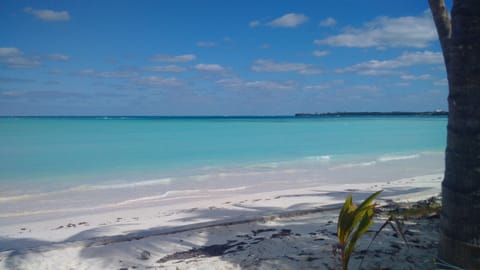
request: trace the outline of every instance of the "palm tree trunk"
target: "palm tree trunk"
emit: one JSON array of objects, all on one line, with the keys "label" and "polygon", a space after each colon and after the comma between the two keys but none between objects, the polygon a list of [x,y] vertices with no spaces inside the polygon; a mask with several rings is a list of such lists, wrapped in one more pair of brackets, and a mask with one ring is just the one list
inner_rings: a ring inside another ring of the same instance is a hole
[{"label": "palm tree trunk", "polygon": [[454,0],[450,21],[445,9],[444,0],[429,0],[430,5],[443,51],[449,84],[449,95],[448,100],[449,110],[445,167],[445,175],[442,185],[442,211],[441,215],[439,257],[449,263],[469,269],[480,269],[480,0]]}]

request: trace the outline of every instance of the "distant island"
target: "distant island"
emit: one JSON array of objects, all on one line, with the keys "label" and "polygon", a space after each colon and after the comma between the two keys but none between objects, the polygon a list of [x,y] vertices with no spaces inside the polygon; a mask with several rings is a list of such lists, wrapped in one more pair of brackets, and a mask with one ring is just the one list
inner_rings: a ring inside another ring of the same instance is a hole
[{"label": "distant island", "polygon": [[331,113],[333,112],[325,113],[296,113],[294,117],[313,117],[336,116],[448,116],[448,112],[444,111],[433,111],[429,112],[337,112]]}]

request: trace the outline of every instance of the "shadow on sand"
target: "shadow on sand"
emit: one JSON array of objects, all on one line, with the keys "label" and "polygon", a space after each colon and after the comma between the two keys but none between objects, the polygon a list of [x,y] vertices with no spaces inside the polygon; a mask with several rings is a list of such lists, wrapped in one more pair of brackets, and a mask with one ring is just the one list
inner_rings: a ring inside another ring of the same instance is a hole
[{"label": "shadow on sand", "polygon": [[[189,216],[176,220],[190,224],[182,226],[160,226],[143,230],[131,231],[123,235],[107,236],[98,236],[101,230],[109,230],[105,227],[85,230],[63,241],[54,243],[29,239],[16,239],[0,238],[0,246],[9,247],[12,251],[3,259],[7,269],[21,269],[26,257],[35,254],[60,250],[65,247],[79,247],[79,260],[93,260],[105,269],[152,268],[173,267],[186,268],[185,263],[198,262],[200,258],[216,257],[221,262],[243,269],[335,269],[338,265],[331,252],[336,242],[336,226],[337,214],[341,204],[318,207],[309,203],[298,203],[287,208],[271,207],[257,207],[249,205],[234,204],[235,209],[216,207],[208,209],[196,209]],[[390,246],[375,250],[376,258],[368,267],[387,263],[377,255],[387,256],[393,263],[395,256],[406,252],[401,247],[401,238],[391,236],[395,233],[389,230],[385,235],[385,239],[390,238],[395,240]],[[300,197],[315,196],[332,198],[342,202],[348,194],[353,194],[355,200],[361,201],[369,196],[371,192],[352,191],[338,192],[327,192],[323,190],[312,190],[312,194],[284,195],[279,197]],[[425,188],[389,188],[382,193],[382,197],[386,197],[425,191]],[[352,260],[352,264],[358,264],[367,243],[360,241],[360,247]],[[218,216],[216,221],[200,222],[207,216]],[[424,248],[429,243],[419,243],[418,248]],[[373,226],[374,230],[382,225],[378,223]],[[412,257],[415,252],[409,251],[407,255]]]}]

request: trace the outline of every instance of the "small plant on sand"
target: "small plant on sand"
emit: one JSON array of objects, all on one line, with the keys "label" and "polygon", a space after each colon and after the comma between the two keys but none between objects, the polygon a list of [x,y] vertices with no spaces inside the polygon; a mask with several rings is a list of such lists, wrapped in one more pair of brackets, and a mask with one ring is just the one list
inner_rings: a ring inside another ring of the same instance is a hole
[{"label": "small plant on sand", "polygon": [[342,269],[347,270],[349,260],[354,250],[358,240],[369,228],[373,223],[373,217],[376,204],[372,201],[383,191],[381,190],[371,195],[358,206],[353,204],[351,195],[348,196],[340,212],[338,220],[337,229],[339,243],[338,248],[341,252]]}]

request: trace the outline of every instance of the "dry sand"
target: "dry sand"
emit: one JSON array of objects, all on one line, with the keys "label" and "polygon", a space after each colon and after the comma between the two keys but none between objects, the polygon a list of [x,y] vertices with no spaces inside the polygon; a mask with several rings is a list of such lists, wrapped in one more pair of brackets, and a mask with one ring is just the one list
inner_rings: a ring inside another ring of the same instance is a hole
[{"label": "dry sand", "polygon": [[[354,200],[361,200],[376,190],[385,190],[377,201],[382,204],[393,201],[400,202],[413,202],[439,194],[442,175],[436,174],[376,183],[321,186],[247,194],[232,193],[232,198],[226,190],[224,195],[210,199],[207,193],[192,200],[163,207],[151,207],[127,209],[116,211],[8,225],[0,228],[0,269],[337,269],[340,265],[332,251],[336,241],[335,233],[339,207],[349,193],[353,193]],[[407,220],[405,226],[409,249],[400,236],[389,228],[382,232],[365,255],[365,249],[373,234],[364,236],[351,262],[352,270],[365,256],[364,269],[433,269],[438,235],[438,219],[434,218]],[[386,219],[379,215],[371,230],[378,229]]]}]

